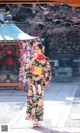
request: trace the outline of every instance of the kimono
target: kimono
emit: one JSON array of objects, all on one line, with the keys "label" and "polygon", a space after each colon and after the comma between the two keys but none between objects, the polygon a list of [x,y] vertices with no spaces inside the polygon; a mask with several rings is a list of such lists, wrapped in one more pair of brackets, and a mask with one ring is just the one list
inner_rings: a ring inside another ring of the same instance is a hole
[{"label": "kimono", "polygon": [[[39,121],[43,121],[44,107],[44,103],[43,105],[44,99],[44,91],[45,87],[49,84],[49,82],[51,79],[51,68],[49,60],[45,55],[41,54],[37,57],[37,59],[33,61],[32,66],[30,69],[26,69],[27,73],[28,84],[27,99],[27,107],[26,114],[28,114],[29,115],[31,119],[37,119]],[[41,78],[38,79],[39,75]],[[41,76],[42,74],[42,77]]]}]

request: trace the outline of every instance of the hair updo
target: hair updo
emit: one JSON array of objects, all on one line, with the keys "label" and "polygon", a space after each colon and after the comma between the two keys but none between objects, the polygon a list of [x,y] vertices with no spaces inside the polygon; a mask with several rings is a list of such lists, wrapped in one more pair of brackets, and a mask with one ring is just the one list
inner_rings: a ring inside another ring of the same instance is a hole
[{"label": "hair updo", "polygon": [[41,50],[43,53],[45,48],[42,43],[37,43],[35,47],[38,46]]}]

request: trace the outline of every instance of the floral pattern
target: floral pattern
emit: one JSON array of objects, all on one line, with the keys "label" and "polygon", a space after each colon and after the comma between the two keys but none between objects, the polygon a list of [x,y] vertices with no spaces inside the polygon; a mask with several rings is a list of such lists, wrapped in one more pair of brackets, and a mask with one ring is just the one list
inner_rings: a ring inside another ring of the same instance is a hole
[{"label": "floral pattern", "polygon": [[[51,68],[50,63],[48,58],[47,57],[43,59],[37,59],[32,63],[32,67],[31,68],[26,70],[27,74],[26,73],[28,81],[28,85],[27,100],[27,108],[26,113],[29,117],[27,118],[32,119],[37,119],[38,121],[42,121],[43,119],[44,107],[43,103],[44,99],[44,89],[47,85],[51,79]],[[42,72],[40,72],[41,74],[36,73],[37,70],[36,69],[33,75],[32,70],[33,70],[35,66],[42,68]]]}]

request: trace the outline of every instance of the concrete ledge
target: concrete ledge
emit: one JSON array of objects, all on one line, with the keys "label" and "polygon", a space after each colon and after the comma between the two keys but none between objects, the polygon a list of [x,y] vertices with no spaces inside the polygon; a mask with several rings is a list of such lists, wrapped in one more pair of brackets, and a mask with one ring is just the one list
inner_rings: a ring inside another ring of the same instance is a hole
[{"label": "concrete ledge", "polygon": [[61,83],[61,82],[64,83],[71,83],[72,81],[72,77],[66,77],[62,76],[64,77],[54,77],[54,82]]},{"label": "concrete ledge", "polygon": [[71,118],[74,120],[80,120],[80,114],[72,114]]}]

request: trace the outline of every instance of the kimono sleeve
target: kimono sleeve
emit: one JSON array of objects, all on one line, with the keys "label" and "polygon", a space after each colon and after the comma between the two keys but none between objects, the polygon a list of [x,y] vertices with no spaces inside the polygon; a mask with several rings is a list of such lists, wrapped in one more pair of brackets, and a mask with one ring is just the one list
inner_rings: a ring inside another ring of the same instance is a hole
[{"label": "kimono sleeve", "polygon": [[51,79],[52,79],[52,74],[50,62],[47,58],[46,61],[45,65],[43,69],[44,81],[44,85],[45,87],[49,85],[47,84],[49,84]]}]

